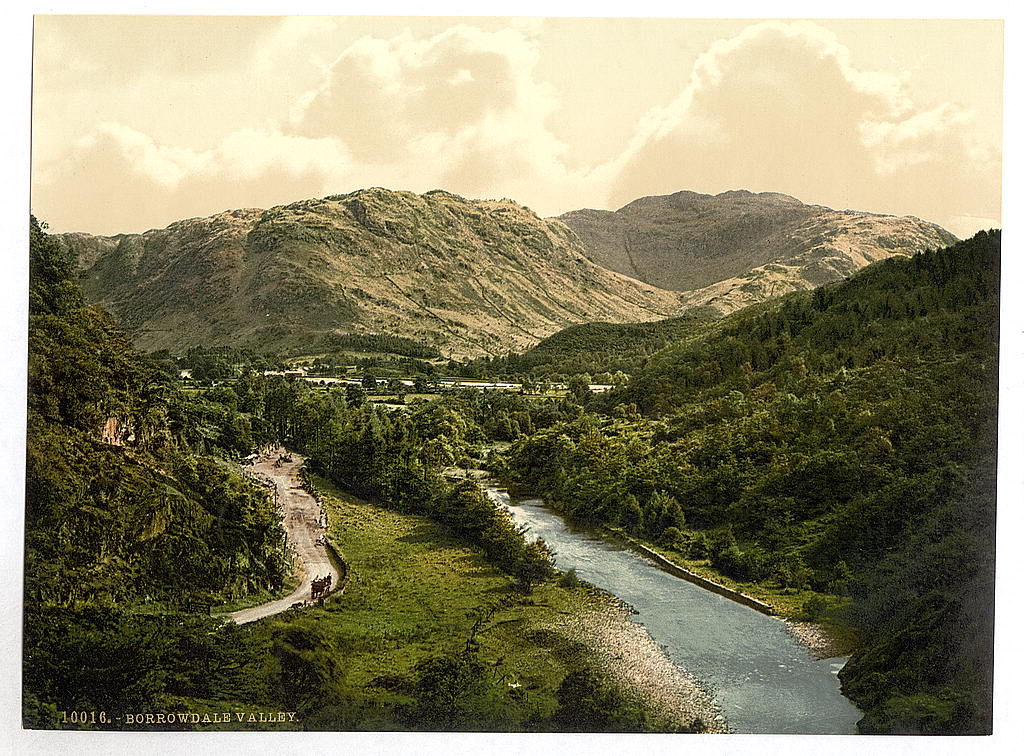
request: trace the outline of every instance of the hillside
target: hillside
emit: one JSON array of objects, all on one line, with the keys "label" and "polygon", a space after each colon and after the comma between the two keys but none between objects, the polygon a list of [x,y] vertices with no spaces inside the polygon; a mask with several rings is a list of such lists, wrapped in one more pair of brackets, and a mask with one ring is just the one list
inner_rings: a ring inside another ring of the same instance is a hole
[{"label": "hillside", "polygon": [[[105,312],[87,305],[70,275],[72,266],[33,220],[31,229],[29,353],[25,533],[25,724],[34,727],[57,727],[56,708],[121,710],[154,705],[155,690],[166,681],[169,660],[213,639],[208,607],[218,600],[231,600],[281,587],[289,567],[279,517],[272,501],[219,460],[196,451],[217,438],[209,416],[183,396],[171,379],[136,353]],[[180,684],[189,672],[182,668],[173,684]]]},{"label": "hillside", "polygon": [[680,312],[679,296],[604,269],[587,260],[577,238],[558,221],[544,220],[512,201],[470,201],[439,190],[423,194],[370,189],[263,210],[245,209],[175,223],[164,229],[111,237],[65,234],[57,238],[80,262],[82,289],[114,314],[140,348],[182,351],[193,346],[244,346],[272,350],[300,347],[314,351],[318,343],[338,334],[383,334],[410,338],[454,356],[497,354],[529,346],[570,324],[598,320],[632,322],[664,318]]},{"label": "hillside", "polygon": [[714,313],[702,308],[696,308],[683,315],[668,319],[641,323],[618,324],[598,321],[570,326],[546,338],[523,353],[513,353],[497,358],[482,357],[467,364],[463,369],[470,375],[497,377],[524,374],[537,379],[552,378],[566,379],[574,375],[622,372],[630,374],[636,371],[648,357],[670,343],[710,326],[715,320]]},{"label": "hillside", "polygon": [[877,260],[947,246],[957,239],[936,225],[915,218],[886,216],[807,205],[784,194],[732,191],[713,196],[683,191],[674,194],[640,198],[616,211],[578,210],[558,216],[582,241],[589,258],[600,265],[662,288],[686,292],[683,300],[690,306],[706,305],[722,315],[772,297],[838,280]]},{"label": "hillside", "polygon": [[844,692],[866,713],[859,726],[864,733],[982,733],[990,731],[1000,256],[1000,233],[984,232],[948,248],[880,262],[843,281],[783,297],[706,324],[655,353],[624,387],[584,402],[589,411],[517,440],[501,465],[512,482],[580,521],[616,526],[659,547],[679,563],[712,570],[748,591],[784,602],[801,617],[850,623],[860,631],[861,645],[840,674]]}]

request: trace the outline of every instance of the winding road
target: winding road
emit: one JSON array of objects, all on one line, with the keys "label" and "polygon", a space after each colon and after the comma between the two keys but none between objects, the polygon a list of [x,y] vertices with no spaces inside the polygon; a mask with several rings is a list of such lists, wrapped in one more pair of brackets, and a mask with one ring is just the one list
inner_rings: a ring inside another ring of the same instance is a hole
[{"label": "winding road", "polygon": [[297,556],[303,573],[303,578],[299,586],[285,597],[256,606],[230,613],[228,617],[237,624],[245,624],[285,611],[299,601],[310,602],[312,582],[315,578],[331,576],[332,590],[338,590],[342,576],[330,557],[324,542],[326,535],[326,514],[315,498],[302,488],[298,474],[305,460],[299,455],[279,447],[256,460],[251,469],[256,476],[272,483],[276,491],[278,505],[282,513],[284,527],[289,545]]}]

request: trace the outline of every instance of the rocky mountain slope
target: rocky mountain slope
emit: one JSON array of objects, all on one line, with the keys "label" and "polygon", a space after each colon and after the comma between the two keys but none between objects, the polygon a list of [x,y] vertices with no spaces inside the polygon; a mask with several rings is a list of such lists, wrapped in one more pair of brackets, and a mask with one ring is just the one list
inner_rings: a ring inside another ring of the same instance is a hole
[{"label": "rocky mountain slope", "polygon": [[582,240],[589,258],[600,265],[662,288],[685,292],[683,299],[690,306],[707,306],[721,314],[795,290],[811,288],[840,279],[876,260],[948,246],[957,238],[937,225],[911,217],[896,217],[807,205],[784,194],[732,191],[713,196],[683,191],[674,194],[640,198],[616,211],[578,210],[558,216]]},{"label": "rocky mountain slope", "polygon": [[81,269],[81,283],[88,296],[114,313],[140,348],[182,351],[191,346],[234,345],[277,350],[291,348],[315,350],[317,345],[337,333],[384,333],[418,339],[456,357],[503,353],[527,347],[570,324],[592,321],[637,322],[667,317],[681,312],[679,295],[605,269],[588,260],[578,239],[559,221],[542,219],[513,201],[471,201],[440,190],[422,194],[369,188],[345,195],[302,201],[265,210],[245,209],[177,222],[164,229],[110,237],[68,233],[55,238],[74,253]]}]

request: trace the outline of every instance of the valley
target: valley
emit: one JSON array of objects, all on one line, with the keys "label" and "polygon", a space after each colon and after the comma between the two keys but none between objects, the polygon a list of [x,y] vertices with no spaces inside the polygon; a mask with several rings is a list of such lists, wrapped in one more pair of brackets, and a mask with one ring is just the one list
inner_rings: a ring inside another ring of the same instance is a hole
[{"label": "valley", "polygon": [[[785,258],[803,282],[694,304],[694,291],[662,288],[595,265],[592,242],[513,203],[369,190],[261,211],[237,211],[132,237],[34,236],[27,586],[34,605],[27,621],[28,723],[46,727],[53,707],[212,709],[231,701],[294,712],[305,729],[423,729],[513,731],[798,732],[981,732],[988,721],[992,530],[1000,236],[994,231],[954,245],[926,223],[878,254],[855,246],[889,222],[842,216],[777,196],[671,197],[688,212],[708,201],[784,206],[752,224],[833,222],[832,252]],[[631,555],[622,586],[611,573],[620,556],[586,551],[578,532],[620,532],[680,565],[769,603],[778,615],[830,636],[840,661],[815,662],[778,620],[739,613],[719,622],[706,592],[661,573],[641,597]],[[124,643],[138,646],[96,697],[86,658]],[[344,560],[345,590],[320,606],[308,604],[311,581],[326,571],[342,584],[327,545]],[[760,620],[773,622],[775,646],[752,662],[736,650]],[[711,273],[720,289],[759,270],[754,250]],[[686,609],[669,609],[670,622],[629,615],[686,590]],[[276,481],[277,500],[246,480],[247,461],[270,447],[255,468]],[[468,470],[482,470],[511,491],[511,500],[486,496]],[[793,692],[772,701],[757,685],[780,690],[775,669],[792,670]],[[733,640],[716,646],[696,629],[710,622]],[[806,264],[814,255],[831,272],[816,286]],[[971,627],[970,643],[949,637],[952,627]],[[418,296],[381,297],[388,287]],[[970,554],[950,571],[950,554]]]}]

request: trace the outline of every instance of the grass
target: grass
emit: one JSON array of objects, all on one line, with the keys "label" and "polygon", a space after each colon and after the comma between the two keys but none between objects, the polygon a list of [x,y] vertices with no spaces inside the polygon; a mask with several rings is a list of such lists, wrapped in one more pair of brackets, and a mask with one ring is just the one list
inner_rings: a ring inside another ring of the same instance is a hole
[{"label": "grass", "polygon": [[298,587],[301,581],[301,575],[296,561],[286,577],[282,588],[277,591],[263,590],[233,599],[225,599],[222,603],[213,603],[211,610],[214,614],[229,613],[256,606],[279,599],[289,594]]},{"label": "grass", "polygon": [[774,582],[744,582],[733,579],[716,570],[707,559],[693,559],[679,551],[632,536],[631,537],[678,565],[702,577],[756,599],[772,607],[778,616],[790,620],[807,621],[803,614],[804,603],[813,598],[824,599],[824,610],[821,618],[814,621],[829,637],[838,651],[843,655],[851,653],[859,644],[858,634],[855,628],[834,621],[830,615],[851,602],[850,598],[805,589],[787,588]]},{"label": "grass", "polygon": [[[498,730],[529,729],[528,721],[549,716],[555,707],[554,692],[567,672],[587,666],[590,652],[553,628],[566,615],[597,607],[594,590],[584,586],[568,589],[552,583],[537,586],[529,596],[516,591],[510,578],[485,561],[482,552],[449,533],[444,527],[425,517],[398,513],[356,498],[315,475],[312,480],[328,511],[330,539],[349,566],[351,578],[344,594],[322,606],[279,620],[316,628],[326,636],[337,657],[333,683],[349,714],[339,709],[333,721],[321,722],[324,727],[366,726],[365,711],[391,708],[409,702],[408,698],[373,682],[379,678],[408,675],[421,660],[444,653],[463,651],[478,613],[490,607],[498,607],[476,633],[477,658],[486,665],[494,684],[481,717],[480,726]],[[360,721],[345,720],[363,711]]]}]

